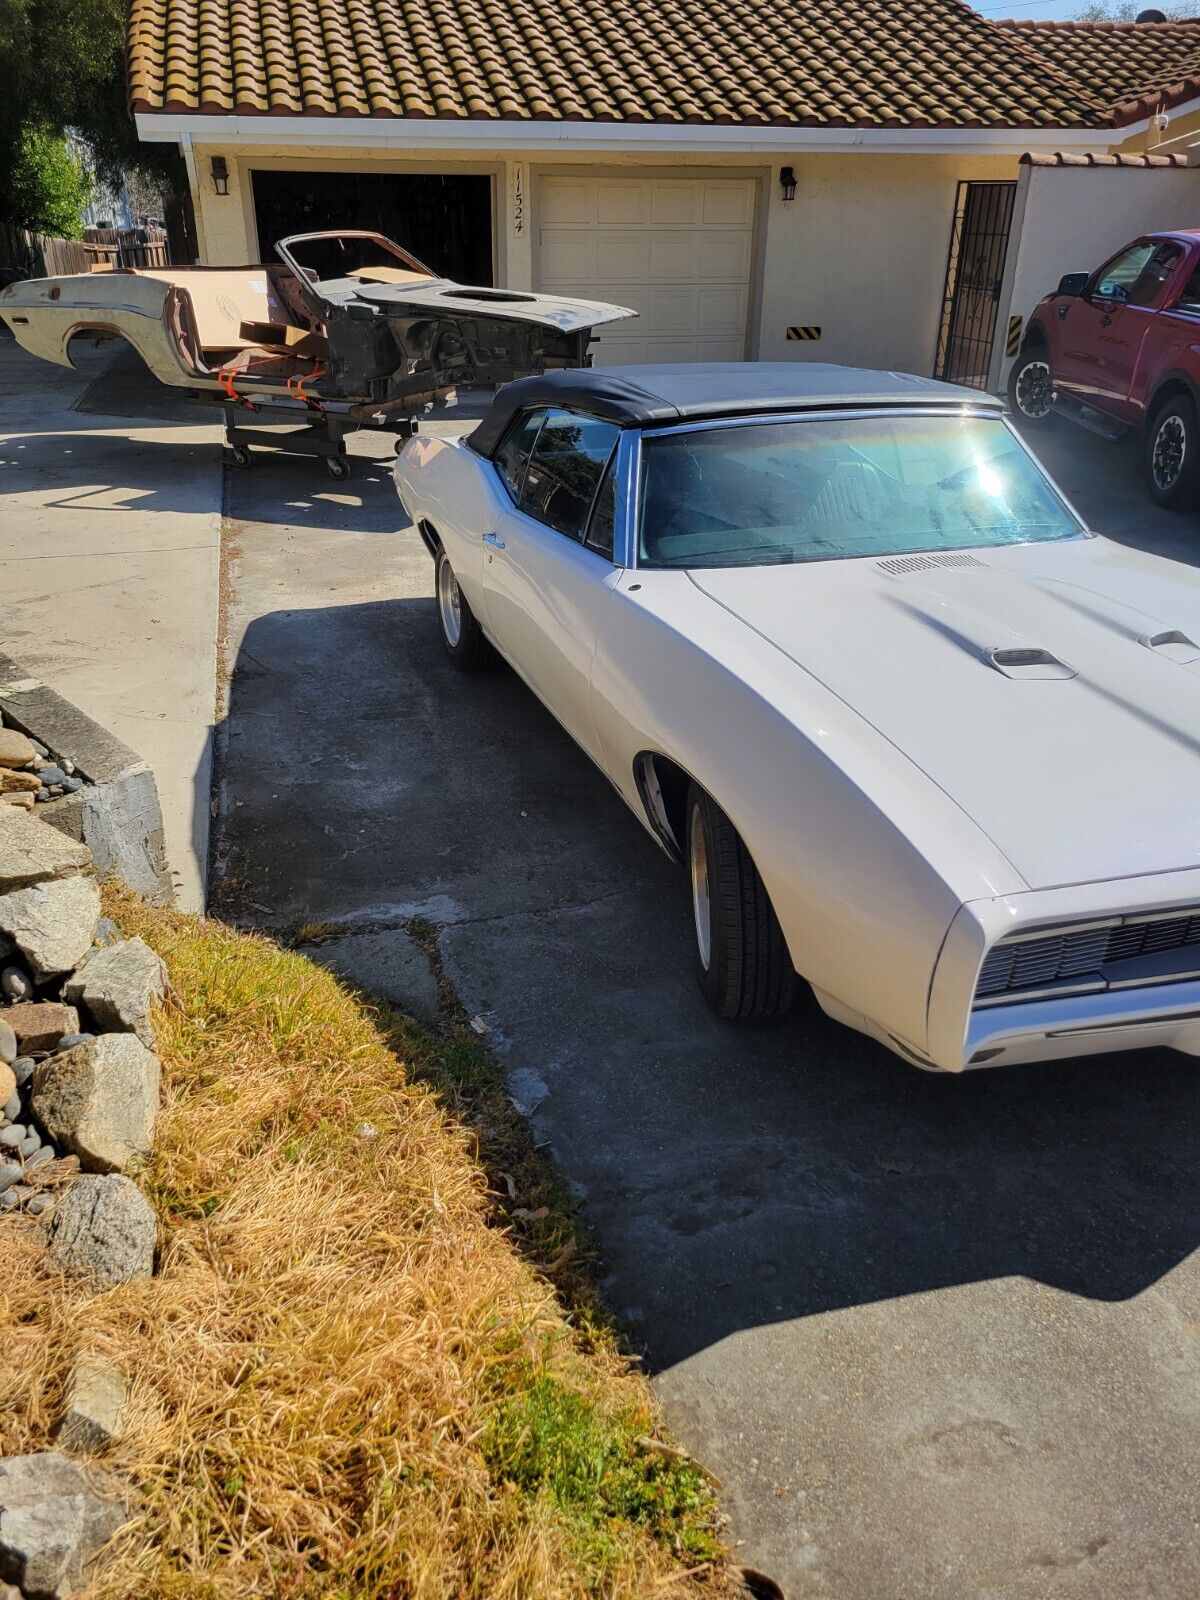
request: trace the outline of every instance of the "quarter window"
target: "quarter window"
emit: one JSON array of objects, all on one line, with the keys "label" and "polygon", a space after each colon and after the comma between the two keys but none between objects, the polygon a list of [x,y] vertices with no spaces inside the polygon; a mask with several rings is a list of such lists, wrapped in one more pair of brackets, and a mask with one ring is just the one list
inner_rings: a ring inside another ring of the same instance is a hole
[{"label": "quarter window", "polygon": [[494,462],[514,499],[519,502],[529,457],[546,413],[543,408],[521,414],[508,429],[495,453]]},{"label": "quarter window", "polygon": [[524,512],[570,538],[582,540],[604,470],[612,454],[619,431],[613,424],[561,410],[549,409],[531,454],[519,503]]}]

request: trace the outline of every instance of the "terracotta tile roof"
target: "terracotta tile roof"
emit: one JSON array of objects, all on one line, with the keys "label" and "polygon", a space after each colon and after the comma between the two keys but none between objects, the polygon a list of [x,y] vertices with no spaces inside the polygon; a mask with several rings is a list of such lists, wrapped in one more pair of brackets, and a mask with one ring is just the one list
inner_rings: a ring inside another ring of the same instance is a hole
[{"label": "terracotta tile roof", "polygon": [[1041,167],[1089,167],[1103,169],[1127,168],[1148,169],[1186,169],[1189,165],[1187,156],[1180,153],[1159,154],[1151,153],[1048,153],[1030,152],[1020,156],[1020,164]]},{"label": "terracotta tile roof", "polygon": [[1113,23],[1002,21],[996,23],[1041,60],[1077,82],[1081,89],[1118,112],[1118,120],[1154,107],[1159,100],[1169,103],[1200,92],[1200,19],[1157,23]]},{"label": "terracotta tile roof", "polygon": [[960,0],[132,0],[129,25],[130,100],[133,110],[253,114],[903,127],[1100,127],[1109,120],[1102,101],[1051,66],[1036,65],[1012,32],[997,28]]}]

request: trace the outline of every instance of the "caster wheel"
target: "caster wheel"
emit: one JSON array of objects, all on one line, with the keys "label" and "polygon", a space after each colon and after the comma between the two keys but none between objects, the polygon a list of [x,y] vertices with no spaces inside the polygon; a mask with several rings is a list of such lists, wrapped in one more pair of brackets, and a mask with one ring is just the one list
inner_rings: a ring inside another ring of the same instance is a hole
[{"label": "caster wheel", "polygon": [[326,470],[329,476],[336,481],[341,481],[347,479],[351,473],[349,463],[346,459],[339,457],[326,457],[325,462]]},{"label": "caster wheel", "polygon": [[241,445],[236,445],[231,448],[232,459],[239,468],[249,468],[252,463],[251,453],[248,447]]}]

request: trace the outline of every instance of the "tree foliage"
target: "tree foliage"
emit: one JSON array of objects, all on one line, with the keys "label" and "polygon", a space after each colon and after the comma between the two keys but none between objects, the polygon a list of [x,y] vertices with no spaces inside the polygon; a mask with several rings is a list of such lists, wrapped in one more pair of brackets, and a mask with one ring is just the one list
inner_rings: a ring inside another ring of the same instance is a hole
[{"label": "tree foliage", "polygon": [[91,174],[69,148],[65,136],[45,127],[27,126],[21,129],[12,160],[7,200],[8,219],[19,226],[52,236],[78,237],[82,231],[84,210],[92,195],[94,186]]},{"label": "tree foliage", "polygon": [[124,171],[140,172],[159,189],[179,190],[185,187],[179,155],[171,146],[140,144],[127,108],[125,53],[126,0],[0,0],[0,216],[15,222],[13,188],[19,165],[41,156],[55,165],[44,177],[52,187],[64,178],[57,148],[47,137],[72,129],[89,145],[97,178],[116,187]]},{"label": "tree foliage", "polygon": [[1139,0],[1094,0],[1075,13],[1074,20],[1090,22],[1134,22],[1142,11],[1148,9],[1162,10],[1169,20],[1191,19],[1197,16],[1197,7],[1194,0],[1192,4],[1167,4],[1149,8]]}]

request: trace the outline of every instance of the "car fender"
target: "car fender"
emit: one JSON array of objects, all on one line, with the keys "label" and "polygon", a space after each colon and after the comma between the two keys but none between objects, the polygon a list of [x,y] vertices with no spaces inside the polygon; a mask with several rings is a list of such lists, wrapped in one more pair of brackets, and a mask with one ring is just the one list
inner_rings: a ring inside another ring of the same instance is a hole
[{"label": "car fender", "polygon": [[495,527],[497,518],[509,504],[492,467],[456,440],[418,433],[409,439],[397,457],[393,472],[394,485],[405,510],[429,548],[431,533],[445,550],[461,589],[477,619],[486,627],[483,585],[483,532]]},{"label": "car fender", "polygon": [[[1143,412],[1143,422],[1148,425],[1157,410],[1162,394],[1180,384],[1188,391],[1199,415],[1200,411],[1200,386],[1193,374],[1183,367],[1174,364],[1167,370],[1154,374],[1147,384],[1146,391],[1148,399]],[[1200,366],[1200,345],[1193,345],[1189,352]],[[1175,347],[1170,354],[1177,357],[1180,351]]]},{"label": "car fender", "polygon": [[638,757],[649,751],[665,756],[700,784],[730,816],[763,878],[796,968],[838,1015],[857,1014],[919,1051],[925,1046],[928,995],[936,960],[951,922],[963,901],[1020,890],[1025,882],[972,821],[904,756],[837,697],[749,627],[702,594],[683,572],[638,571],[618,580],[592,662],[592,712],[611,779],[653,835],[660,837],[638,785]]}]

